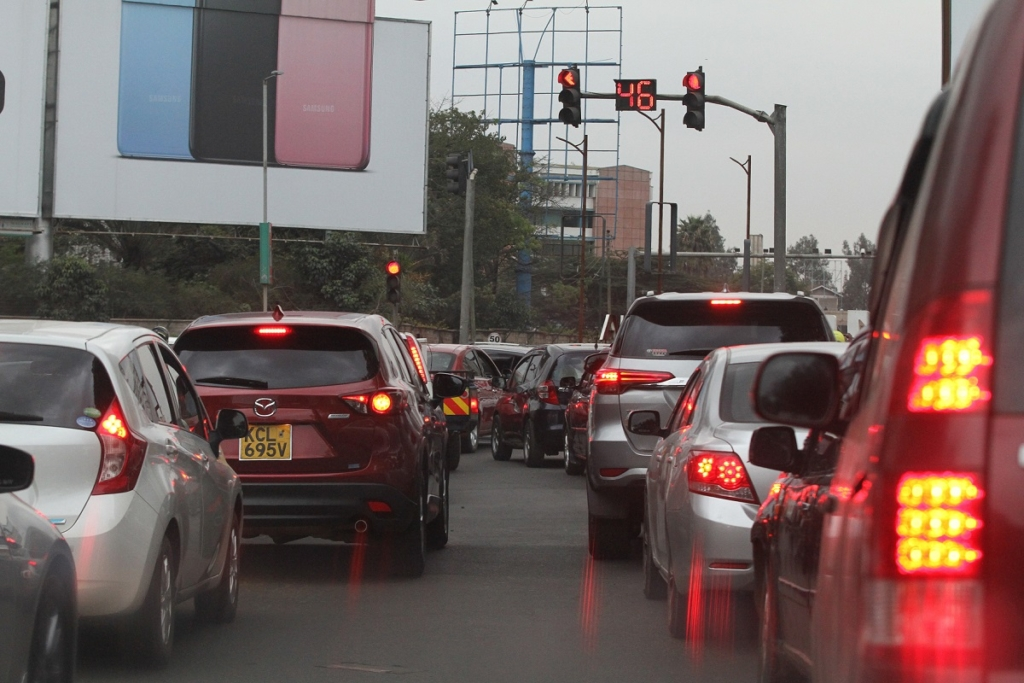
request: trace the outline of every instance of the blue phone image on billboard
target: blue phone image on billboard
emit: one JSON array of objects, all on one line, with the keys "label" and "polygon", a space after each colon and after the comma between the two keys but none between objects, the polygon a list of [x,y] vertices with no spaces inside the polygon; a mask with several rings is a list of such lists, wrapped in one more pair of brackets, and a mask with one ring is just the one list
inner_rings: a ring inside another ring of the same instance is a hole
[{"label": "blue phone image on billboard", "polygon": [[118,120],[118,149],[121,155],[178,159],[193,159],[189,147],[195,0],[122,0]]}]

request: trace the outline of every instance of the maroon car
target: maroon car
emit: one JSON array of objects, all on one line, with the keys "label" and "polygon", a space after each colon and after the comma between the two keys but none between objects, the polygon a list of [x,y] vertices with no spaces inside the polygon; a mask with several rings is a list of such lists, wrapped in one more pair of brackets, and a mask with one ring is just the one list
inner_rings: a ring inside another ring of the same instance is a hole
[{"label": "maroon car", "polygon": [[[484,351],[471,345],[439,344],[430,344],[429,348],[430,352],[429,369],[431,373],[440,372],[448,372],[462,376],[472,382],[476,389],[478,404],[475,411],[471,403],[467,404],[468,413],[467,428],[461,434],[463,452],[474,452],[477,448],[480,434],[490,435],[495,408],[502,393],[503,379],[501,373],[495,364]],[[461,411],[449,407],[450,401],[446,401],[445,412],[449,420],[454,415],[457,420]],[[471,419],[476,415],[476,420]]]},{"label": "maroon car", "polygon": [[608,349],[603,349],[585,358],[583,374],[572,393],[566,411],[566,418],[564,456],[564,468],[567,474],[578,475],[585,471],[588,448],[588,428],[590,397],[597,371],[602,367],[609,353]]},{"label": "maroon car", "polygon": [[[345,313],[279,312],[206,316],[192,323],[176,340],[175,350],[187,366],[211,415],[229,407],[244,413],[251,429],[245,438],[222,443],[221,451],[241,478],[246,504],[244,527],[246,537],[267,534],[277,543],[308,536],[337,540],[384,538],[391,549],[392,572],[417,576],[424,570],[424,548],[445,546],[448,535],[448,471],[444,453],[446,429],[406,343],[389,322],[380,316]],[[432,388],[438,398],[463,394],[465,381],[451,374],[437,373]]]}]

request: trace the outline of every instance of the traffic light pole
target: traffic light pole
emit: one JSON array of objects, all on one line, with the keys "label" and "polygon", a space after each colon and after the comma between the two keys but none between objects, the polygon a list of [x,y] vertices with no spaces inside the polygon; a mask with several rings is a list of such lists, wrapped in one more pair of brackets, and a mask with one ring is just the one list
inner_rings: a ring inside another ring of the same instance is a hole
[{"label": "traffic light pole", "polygon": [[474,167],[469,174],[466,185],[465,221],[460,312],[459,344],[467,344],[471,342],[471,319],[473,315],[474,276],[473,271],[473,243],[475,200],[475,182],[477,171]]}]

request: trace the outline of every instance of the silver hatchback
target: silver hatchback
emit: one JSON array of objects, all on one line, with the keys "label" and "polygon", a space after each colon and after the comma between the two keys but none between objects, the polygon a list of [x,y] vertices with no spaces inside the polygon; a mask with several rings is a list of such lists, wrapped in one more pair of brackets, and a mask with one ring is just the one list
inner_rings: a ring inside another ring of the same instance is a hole
[{"label": "silver hatchback", "polygon": [[588,424],[589,456],[587,460],[589,549],[595,559],[609,559],[627,555],[631,540],[638,537],[642,522],[646,470],[658,437],[628,433],[626,426],[629,413],[638,410],[657,410],[666,421],[689,377],[707,354],[719,347],[746,344],[835,340],[826,318],[814,299],[786,294],[722,293],[671,293],[637,299],[627,312],[606,363],[595,379]]}]

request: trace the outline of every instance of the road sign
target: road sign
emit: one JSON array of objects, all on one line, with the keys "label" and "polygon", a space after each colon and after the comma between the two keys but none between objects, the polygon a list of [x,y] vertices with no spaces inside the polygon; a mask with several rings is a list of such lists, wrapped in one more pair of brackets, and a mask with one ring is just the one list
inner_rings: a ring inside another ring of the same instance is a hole
[{"label": "road sign", "polygon": [[501,343],[501,334],[493,332],[489,334],[487,339],[489,343]]}]

